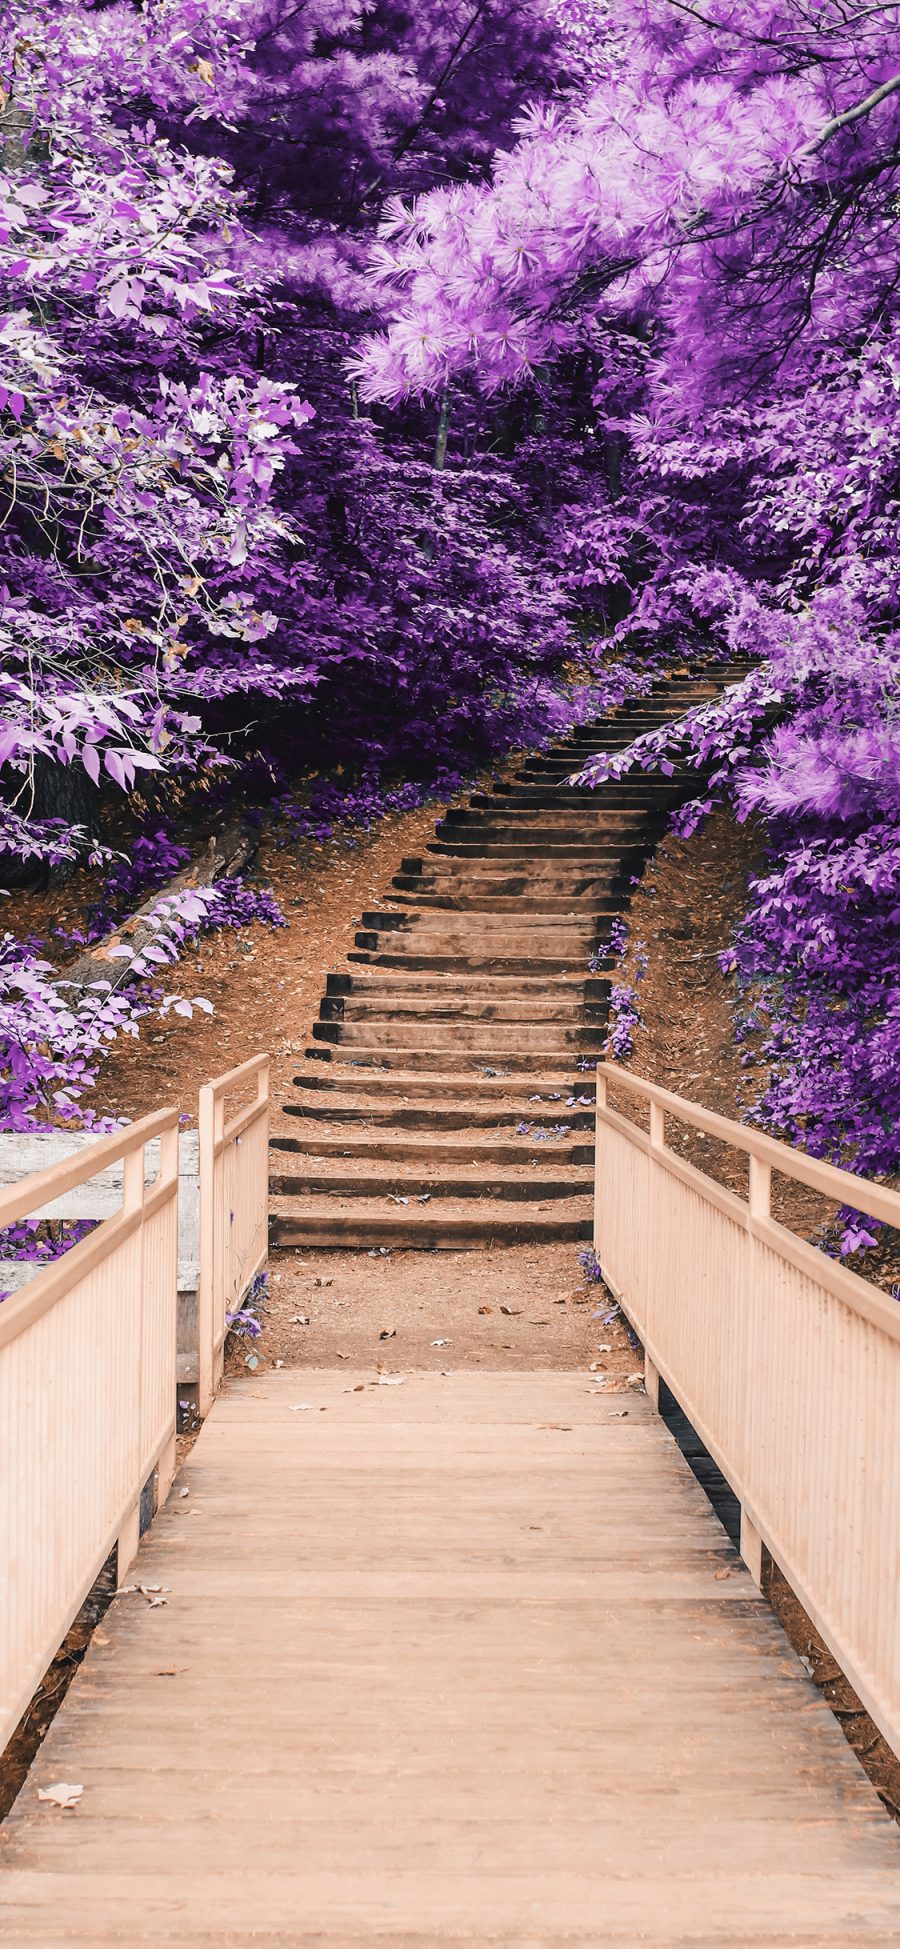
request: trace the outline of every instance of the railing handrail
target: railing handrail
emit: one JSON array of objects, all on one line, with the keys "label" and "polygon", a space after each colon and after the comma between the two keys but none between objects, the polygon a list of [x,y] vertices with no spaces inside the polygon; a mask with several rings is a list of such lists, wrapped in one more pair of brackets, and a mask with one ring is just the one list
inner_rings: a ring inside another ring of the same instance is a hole
[{"label": "railing handrail", "polygon": [[[0,1307],[0,1348],[8,1345],[62,1297],[72,1286],[150,1215],[159,1197],[177,1197],[177,1181],[169,1183],[160,1157],[160,1183],[145,1189],[141,1180],[142,1199],[133,1205],[124,1197],[120,1211],[97,1222],[96,1229],[45,1266],[19,1293],[11,1294]],[[0,1193],[0,1226],[18,1222],[54,1196],[60,1196],[96,1175],[110,1163],[133,1155],[155,1138],[178,1133],[178,1111],[174,1108],[152,1113],[98,1141],[94,1147],[32,1175]]]},{"label": "railing handrail", "polygon": [[[198,1112],[200,1192],[200,1271],[198,1301],[198,1335],[199,1351],[198,1402],[201,1414],[205,1414],[212,1402],[221,1368],[226,1327],[226,1280],[222,1252],[223,1196],[228,1152],[262,1122],[262,1147],[267,1148],[270,1060],[268,1053],[258,1053],[200,1088]],[[266,1260],[267,1173],[264,1158],[258,1214],[251,1229],[257,1242],[248,1253],[248,1238],[242,1227],[246,1211],[243,1207],[232,1242],[238,1267],[237,1291],[232,1300],[240,1300],[248,1283]],[[256,1086],[255,1098],[225,1122],[226,1097],[253,1080]],[[259,1148],[256,1137],[251,1139],[244,1171],[253,1175],[253,1158]],[[228,1215],[230,1224],[236,1218],[234,1209]]]},{"label": "railing handrail", "polygon": [[785,1142],[714,1112],[611,1063],[597,1064],[597,1078],[621,1088],[673,1115],[679,1120],[721,1140],[833,1200],[847,1205],[900,1230],[900,1192],[820,1159]]},{"label": "railing handrail", "polygon": [[[0,1745],[10,1736],[113,1547],[119,1579],[137,1551],[146,1490],[164,1500],[174,1471],[177,1350],[178,1110],[173,1107],[147,1116],[8,1188],[0,1202],[0,1216],[8,1223],[40,1207],[65,1186],[69,1191],[122,1158],[121,1205],[0,1307],[0,1504]],[[159,1172],[145,1183],[145,1145],[159,1139]]]},{"label": "railing handrail", "polygon": [[[900,1228],[900,1194],[815,1158],[681,1098],[661,1086],[605,1063],[597,1066],[597,1120],[608,1123],[739,1225],[773,1248],[800,1271],[813,1277],[851,1310],[891,1338],[900,1341],[900,1306],[871,1282],[793,1232],[769,1213],[769,1172],[773,1169]],[[664,1118],[666,1111],[681,1122],[719,1138],[751,1158],[750,1198],[723,1186],[707,1172],[683,1158],[666,1145],[663,1132],[656,1126],[653,1111]],[[611,1082],[650,1104],[652,1129],[649,1135],[606,1103],[606,1087]],[[889,1203],[862,1196],[871,1189]]]},{"label": "railing handrail", "polygon": [[[895,1225],[900,1221],[900,1194],[712,1112],[611,1064],[601,1064],[597,1074],[595,1249],[604,1281],[644,1346],[647,1393],[655,1404],[664,1380],[737,1497],[741,1510],[741,1554],[759,1583],[767,1549],[888,1743],[900,1754],[900,1673],[895,1656],[900,1607],[892,1571],[900,1544],[900,1478],[896,1466],[896,1404],[900,1382],[900,1304],[775,1219],[770,1210],[772,1171]],[[747,1196],[731,1191],[666,1143],[666,1117],[720,1140],[750,1158]],[[649,1105],[649,1132],[607,1101],[610,1086]]]},{"label": "railing handrail", "polygon": [[224,1072],[215,1078],[210,1079],[203,1087],[215,1096],[227,1095],[243,1082],[258,1074],[263,1067],[268,1068],[271,1059],[268,1053],[257,1053],[230,1071]]}]

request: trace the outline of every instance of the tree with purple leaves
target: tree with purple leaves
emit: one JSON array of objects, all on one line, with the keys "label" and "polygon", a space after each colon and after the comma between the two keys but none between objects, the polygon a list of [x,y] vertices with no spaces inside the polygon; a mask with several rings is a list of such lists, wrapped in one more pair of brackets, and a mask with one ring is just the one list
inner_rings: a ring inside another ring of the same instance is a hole
[{"label": "tree with purple leaves", "polygon": [[[543,731],[561,707],[548,679],[568,649],[561,591],[541,567],[551,527],[548,463],[519,465],[509,430],[472,412],[459,429],[472,465],[446,469],[419,415],[361,415],[343,368],[373,291],[364,260],[383,195],[440,180],[477,178],[525,97],[568,79],[551,11],[529,0],[441,0],[425,10],[344,0],[213,5],[211,0],[65,0],[65,5],[8,9],[0,36],[0,266],[5,300],[0,329],[4,574],[0,597],[0,854],[7,887],[78,861],[106,865],[109,888],[134,799],[150,812],[133,860],[157,886],[172,843],[158,816],[171,787],[282,791],[303,763],[343,759],[377,796],[383,776],[473,761],[514,735]],[[67,1112],[102,1045],[125,1020],[131,968],[111,996],[61,1010],[43,1078],[22,1114]],[[26,1018],[39,1001],[50,1023],[48,975],[35,950],[6,939],[7,1040],[19,1070],[38,1078]],[[558,442],[557,465],[569,481],[569,448]]]},{"label": "tree with purple leaves", "polygon": [[[486,184],[443,187],[387,210],[374,269],[383,289],[387,324],[361,347],[355,375],[365,397],[443,396],[450,385],[541,390],[547,372],[579,357],[589,369],[599,435],[616,453],[591,506],[578,508],[561,545],[603,628],[636,659],[664,639],[691,653],[717,643],[762,664],[723,706],[701,712],[680,734],[647,740],[632,756],[668,767],[677,751],[713,774],[680,823],[687,831],[722,792],[767,823],[769,852],[732,960],[744,985],[747,1061],[761,1078],[751,1113],[816,1151],[883,1173],[900,1165],[900,1028],[896,976],[900,890],[897,581],[900,503],[900,349],[897,276],[900,149],[900,12],[896,5],[780,0],[761,9],[742,0],[633,0],[610,17],[578,98],[529,113]],[[589,9],[577,0],[562,11],[581,35]]]}]

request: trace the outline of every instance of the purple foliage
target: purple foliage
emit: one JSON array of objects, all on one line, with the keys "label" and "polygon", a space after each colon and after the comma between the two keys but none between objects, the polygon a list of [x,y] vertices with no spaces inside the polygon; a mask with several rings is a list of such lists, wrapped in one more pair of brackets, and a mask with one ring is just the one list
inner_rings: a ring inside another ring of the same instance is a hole
[{"label": "purple foliage", "polygon": [[[0,32],[0,280],[0,436],[5,554],[0,603],[0,851],[12,883],[83,860],[107,872],[92,932],[169,876],[163,794],[269,790],[285,833],[321,839],[448,794],[499,753],[553,736],[645,694],[662,671],[746,658],[755,668],[719,702],[586,768],[593,783],[639,764],[698,772],[698,789],[676,818],[685,836],[721,801],[759,822],[767,852],[732,956],[754,1116],[813,1149],[885,1174],[900,1169],[896,960],[900,834],[900,284],[900,33],[894,8],[772,0],[763,20],[752,1],[434,0],[412,9],[388,0],[150,0],[142,7],[63,0],[14,10]],[[154,940],[111,990],[63,1000],[32,945],[0,947],[0,1067],[12,1125],[71,1116],[110,1039],[151,1004],[143,988],[212,919],[278,921],[259,893],[232,885],[212,910],[190,895],[160,911]],[[98,837],[97,803],[134,796],[143,835],[125,864]],[[613,991],[611,1047],[624,1048],[635,992]]]}]

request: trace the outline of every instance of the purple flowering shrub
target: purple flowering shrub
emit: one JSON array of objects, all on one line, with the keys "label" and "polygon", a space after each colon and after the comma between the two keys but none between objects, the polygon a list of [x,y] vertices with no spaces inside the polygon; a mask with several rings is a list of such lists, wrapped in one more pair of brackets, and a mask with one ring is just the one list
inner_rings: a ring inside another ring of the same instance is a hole
[{"label": "purple flowering shrub", "polygon": [[[624,1063],[633,1054],[635,1033],[646,1025],[640,1007],[639,985],[646,975],[649,965],[649,958],[643,943],[635,943],[632,958],[632,980],[628,982],[613,982],[610,990],[608,1031],[603,1047],[603,1055]],[[611,924],[609,936],[609,953],[623,960],[629,944],[629,929],[625,919],[617,918]],[[599,957],[591,957],[591,966],[600,965]]]},{"label": "purple flowering shrub", "polygon": [[163,993],[156,985],[163,968],[175,965],[181,954],[205,932],[224,927],[241,927],[255,921],[272,928],[287,924],[270,889],[253,887],[237,877],[162,898],[147,920],[153,937],[138,950],[124,944],[114,952],[124,965],[117,980],[97,979],[84,989],[58,978],[52,964],[40,955],[40,943],[18,941],[8,932],[0,941],[0,1129],[37,1130],[64,1124],[100,1129],[112,1127],[81,1101],[96,1083],[105,1053],[121,1033],[137,1036],[141,1019],[152,1012],[191,1017],[195,1011],[212,1012],[206,998]]}]

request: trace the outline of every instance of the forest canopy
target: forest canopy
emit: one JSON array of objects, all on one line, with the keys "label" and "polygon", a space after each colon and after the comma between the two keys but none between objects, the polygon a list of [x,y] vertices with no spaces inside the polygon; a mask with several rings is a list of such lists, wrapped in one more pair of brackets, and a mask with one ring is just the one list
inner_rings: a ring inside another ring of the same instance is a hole
[{"label": "forest canopy", "polygon": [[[1,839],[8,887],[88,859],[109,872],[117,821],[150,849],[164,791],[226,804],[286,805],[303,770],[335,773],[370,808],[410,780],[445,788],[494,754],[594,716],[671,668],[747,659],[748,678],[674,734],[657,735],[627,762],[698,765],[697,798],[678,815],[688,833],[720,802],[760,822],[766,853],[729,961],[741,990],[750,1113],[793,1141],[879,1174],[898,1170],[900,835],[898,684],[900,5],[813,0],[435,0],[405,7],[376,0],[63,0],[8,8],[0,44],[2,573]],[[10,934],[0,970],[0,1029],[9,1121],[72,1115],[101,1041],[129,1018],[128,985],[66,1018],[45,965]],[[22,1025],[40,993],[41,1039]]]}]

